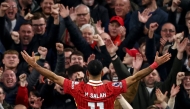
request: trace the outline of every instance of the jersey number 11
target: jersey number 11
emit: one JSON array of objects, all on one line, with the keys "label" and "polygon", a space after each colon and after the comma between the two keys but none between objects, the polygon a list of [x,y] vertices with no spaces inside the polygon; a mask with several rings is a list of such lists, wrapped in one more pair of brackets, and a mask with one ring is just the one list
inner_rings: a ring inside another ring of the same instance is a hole
[{"label": "jersey number 11", "polygon": [[104,103],[102,102],[95,103],[93,102],[88,102],[88,107],[89,105],[90,109],[95,109],[95,107],[99,107],[99,109],[104,109]]}]

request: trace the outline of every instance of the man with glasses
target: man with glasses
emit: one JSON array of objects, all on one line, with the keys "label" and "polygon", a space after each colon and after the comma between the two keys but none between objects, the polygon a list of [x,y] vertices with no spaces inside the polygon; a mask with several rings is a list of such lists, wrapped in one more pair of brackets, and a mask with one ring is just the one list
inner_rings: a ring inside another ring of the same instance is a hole
[{"label": "man with glasses", "polygon": [[44,35],[44,34],[46,30],[46,22],[44,16],[40,13],[35,13],[31,21],[32,21],[32,25],[34,32],[34,34]]},{"label": "man with glasses", "polygon": [[168,43],[173,43],[174,39],[174,37],[172,37],[176,34],[176,30],[173,24],[169,23],[166,23],[162,26],[161,31],[161,36],[164,40],[170,42]]}]

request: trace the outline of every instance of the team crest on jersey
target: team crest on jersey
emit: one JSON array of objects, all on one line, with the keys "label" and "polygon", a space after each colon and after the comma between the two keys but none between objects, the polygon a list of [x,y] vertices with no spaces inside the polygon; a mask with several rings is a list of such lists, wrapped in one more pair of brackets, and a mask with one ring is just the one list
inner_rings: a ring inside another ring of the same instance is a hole
[{"label": "team crest on jersey", "polygon": [[72,85],[71,88],[74,89],[74,86],[80,83],[76,81],[72,81]]},{"label": "team crest on jersey", "polygon": [[120,82],[115,82],[111,84],[113,85],[111,86],[118,87],[122,87],[122,83]]}]

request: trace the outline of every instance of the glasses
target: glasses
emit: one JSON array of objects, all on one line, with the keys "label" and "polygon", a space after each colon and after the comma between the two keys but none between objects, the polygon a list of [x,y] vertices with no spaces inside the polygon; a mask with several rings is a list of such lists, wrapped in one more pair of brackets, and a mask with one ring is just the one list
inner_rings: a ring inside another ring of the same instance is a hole
[{"label": "glasses", "polygon": [[37,26],[41,27],[45,25],[46,24],[33,24],[34,27],[39,27]]},{"label": "glasses", "polygon": [[82,14],[77,14],[78,17],[83,16],[83,17],[87,15],[89,13],[80,13]]},{"label": "glasses", "polygon": [[174,30],[170,29],[165,29],[160,31],[172,33],[175,32]]},{"label": "glasses", "polygon": [[10,5],[9,8],[17,8],[17,6],[15,5]]}]

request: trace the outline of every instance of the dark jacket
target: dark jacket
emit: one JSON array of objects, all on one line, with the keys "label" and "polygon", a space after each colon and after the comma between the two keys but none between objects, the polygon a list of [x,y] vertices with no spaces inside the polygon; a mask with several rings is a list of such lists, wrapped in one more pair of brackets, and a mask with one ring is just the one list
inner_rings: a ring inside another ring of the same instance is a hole
[{"label": "dark jacket", "polygon": [[81,31],[79,29],[74,23],[71,19],[70,17],[66,17],[65,19],[64,17],[65,23],[65,24],[69,32],[71,41],[72,41],[76,48],[83,53],[84,57],[84,59],[86,62],[88,58],[91,54],[95,54],[95,58],[101,61],[103,65],[108,67],[111,61],[109,53],[108,53],[106,48],[105,45],[99,47],[100,50],[97,49],[99,48],[94,47],[96,48],[92,48],[83,37]]},{"label": "dark jacket", "polygon": [[[176,58],[175,59],[175,60],[170,73],[167,79],[163,82],[159,82],[155,83],[154,87],[151,93],[149,95],[148,89],[147,91],[146,86],[144,82],[141,82],[139,85],[137,93],[133,102],[132,103],[133,108],[136,109],[146,109],[148,106],[153,105],[155,100],[157,99],[155,93],[156,88],[161,88],[159,89],[163,92],[167,91],[170,92],[170,90],[173,84],[175,84],[176,80],[176,76],[179,71],[181,70],[182,66],[182,61]],[[168,95],[170,95],[169,93]]]},{"label": "dark jacket", "polygon": [[190,99],[188,94],[184,88],[182,84],[180,87],[180,90],[176,97],[175,102],[175,108],[173,109],[189,109],[190,105]]}]

